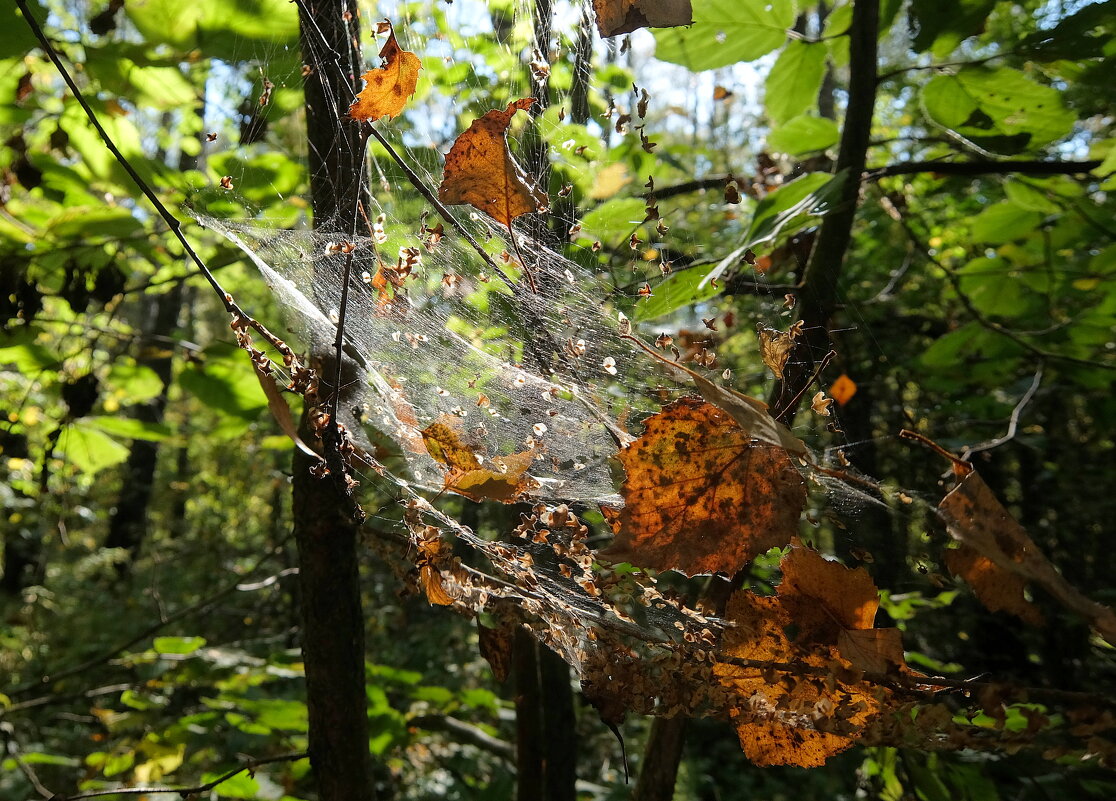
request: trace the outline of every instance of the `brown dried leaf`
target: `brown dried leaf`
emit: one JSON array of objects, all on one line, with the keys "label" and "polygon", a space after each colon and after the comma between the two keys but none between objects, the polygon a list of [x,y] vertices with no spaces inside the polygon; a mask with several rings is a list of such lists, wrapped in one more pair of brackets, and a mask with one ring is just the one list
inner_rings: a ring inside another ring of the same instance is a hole
[{"label": "brown dried leaf", "polygon": [[478,620],[478,629],[479,649],[482,656],[488,661],[497,682],[502,683],[507,680],[510,673],[512,658],[512,650],[516,628],[514,624],[505,623],[493,628],[487,627]]},{"label": "brown dried leaf", "polygon": [[527,110],[535,102],[532,97],[511,102],[504,111],[492,110],[473,122],[469,128],[457,138],[446,157],[444,177],[438,191],[439,200],[448,204],[468,204],[486,213],[498,222],[510,228],[512,220],[524,214],[545,211],[548,207],[547,197],[513,158],[507,145],[506,132],[515,113],[519,110]]},{"label": "brown dried leaf", "polygon": [[962,545],[958,548],[946,551],[943,555],[944,561],[951,573],[963,579],[972,589],[975,595],[987,609],[994,612],[1003,611],[1013,614],[1033,626],[1042,626],[1044,619],[1040,610],[1025,597],[1026,581],[1019,575],[1002,568],[969,546]]},{"label": "brown dried leaf", "polygon": [[763,362],[772,372],[775,378],[782,380],[784,369],[794,345],[795,338],[792,333],[779,331],[762,325],[757,328],[760,341],[760,352]]},{"label": "brown dried leaf", "polygon": [[666,27],[687,26],[692,24],[692,10],[690,0],[593,0],[598,30],[603,38],[631,32],[644,27]]},{"label": "brown dried leaf", "polygon": [[[722,662],[713,665],[716,676],[737,699],[730,713],[744,753],[757,765],[791,765],[817,768],[830,757],[850,748],[861,731],[880,712],[885,691],[860,682],[845,681],[832,673],[827,682],[819,677],[776,671],[766,678],[761,670]],[[723,649],[730,657],[815,668],[828,668],[839,661],[835,646],[792,643],[786,632],[798,623],[781,597],[762,597],[740,590],[729,601],[726,616],[734,624],[725,631]]]},{"label": "brown dried leaf", "polygon": [[393,118],[401,114],[409,98],[415,94],[421,61],[414,53],[402,50],[398,44],[394,32],[388,23],[390,34],[379,54],[383,62],[382,67],[370,70],[361,76],[366,84],[349,108],[349,115],[352,119],[373,122],[385,116]]},{"label": "brown dried leaf", "polygon": [[491,500],[509,503],[536,486],[536,481],[526,474],[534,460],[534,451],[528,451],[485,460],[483,464],[477,452],[461,440],[457,419],[444,415],[421,432],[428,452],[434,460],[450,468],[444,477],[445,489],[476,501]]},{"label": "brown dried leaf", "polygon": [[669,405],[647,421],[645,434],[618,455],[627,473],[621,492],[625,500],[613,544],[601,554],[612,561],[628,561],[640,566],[675,570],[690,575],[718,572],[734,574],[758,554],[791,541],[806,499],[804,483],[784,449],[752,438],[727,412],[697,398],[684,398]]}]

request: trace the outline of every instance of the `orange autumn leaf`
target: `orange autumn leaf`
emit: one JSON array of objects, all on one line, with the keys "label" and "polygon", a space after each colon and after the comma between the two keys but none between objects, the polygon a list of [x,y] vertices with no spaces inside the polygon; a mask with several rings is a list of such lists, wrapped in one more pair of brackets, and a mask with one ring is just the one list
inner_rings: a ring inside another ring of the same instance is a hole
[{"label": "orange autumn leaf", "polygon": [[836,647],[840,655],[858,669],[873,673],[886,673],[894,666],[905,669],[900,631],[896,628],[876,629],[873,624],[880,603],[877,588],[864,567],[851,569],[837,562],[825,559],[821,554],[796,542],[780,563],[783,579],[777,590],[779,598],[794,618],[799,631],[797,640]]},{"label": "orange autumn leaf", "polygon": [[733,624],[725,630],[722,653],[735,658],[826,669],[828,676],[807,675],[743,666],[722,660],[714,665],[714,674],[735,699],[729,714],[746,757],[759,766],[790,765],[804,767],[821,767],[827,759],[850,748],[863,730],[884,707],[887,691],[858,680],[854,672],[843,667],[835,646],[791,641],[787,633],[799,624],[782,597],[760,597],[748,591],[739,591],[730,598],[725,617]]},{"label": "orange autumn leaf", "polygon": [[547,197],[514,159],[508,147],[506,133],[512,118],[518,110],[527,110],[535,102],[532,97],[511,102],[505,111],[491,110],[473,122],[469,128],[457,138],[446,157],[443,181],[438,190],[438,199],[447,204],[469,204],[510,229],[512,220],[524,214],[545,211],[548,207]]},{"label": "orange autumn leaf", "polygon": [[642,567],[679,571],[688,575],[718,572],[734,574],[758,554],[788,543],[795,533],[807,497],[803,480],[784,448],[754,439],[726,412],[699,398],[682,398],[647,420],[645,434],[618,454],[627,474],[621,491],[625,504],[614,524],[616,539],[601,555],[615,562],[627,561]]},{"label": "orange autumn leaf", "polygon": [[1042,614],[1025,597],[1027,563],[1039,554],[1038,548],[1023,528],[1013,519],[978,473],[970,471],[961,478],[956,487],[947,494],[939,506],[952,536],[962,544],[962,548],[945,553],[945,562],[950,571],[966,580],[980,601],[991,611],[1007,611],[1034,625],[1042,625]]},{"label": "orange autumn leaf", "polygon": [[857,391],[857,385],[848,375],[842,374],[833,383],[828,390],[828,395],[831,397],[842,407],[850,401]]},{"label": "orange autumn leaf", "polygon": [[975,595],[988,610],[994,612],[1007,611],[1033,626],[1042,626],[1044,619],[1040,610],[1025,597],[1026,581],[1021,576],[1004,569],[969,546],[963,545],[959,548],[950,550],[943,554],[944,562],[951,573],[963,579],[972,589]]},{"label": "orange autumn leaf", "polygon": [[414,53],[402,50],[398,44],[393,30],[388,22],[390,34],[379,54],[383,62],[382,67],[369,70],[361,76],[366,84],[349,108],[349,115],[352,119],[373,122],[385,116],[393,118],[402,113],[408,99],[415,94],[421,61]]},{"label": "orange autumn leaf", "polygon": [[631,32],[643,27],[665,27],[686,26],[692,24],[692,10],[690,0],[593,0],[593,6],[596,17],[598,30],[603,38]]}]

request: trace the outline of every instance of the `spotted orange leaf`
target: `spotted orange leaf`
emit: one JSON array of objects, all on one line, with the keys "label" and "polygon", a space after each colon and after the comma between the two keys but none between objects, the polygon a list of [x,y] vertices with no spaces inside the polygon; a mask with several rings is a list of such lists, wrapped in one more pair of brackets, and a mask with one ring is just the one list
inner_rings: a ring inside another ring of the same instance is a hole
[{"label": "spotted orange leaf", "polygon": [[715,676],[736,700],[729,712],[744,754],[757,765],[821,766],[831,757],[851,747],[865,727],[884,709],[885,689],[866,684],[855,672],[843,667],[835,646],[791,640],[788,634],[799,623],[781,597],[760,597],[748,591],[737,591],[729,601],[725,617],[734,624],[725,630],[723,652],[730,657],[831,671],[827,678],[744,666],[724,660],[714,665]]},{"label": "spotted orange leaf", "polygon": [[402,113],[408,99],[415,94],[421,61],[414,53],[402,50],[388,22],[390,34],[379,54],[384,64],[379,68],[369,70],[361,76],[366,84],[349,108],[349,116],[354,120],[375,121],[385,117],[393,118]]},{"label": "spotted orange leaf", "polygon": [[734,574],[757,555],[775,546],[786,545],[795,533],[807,497],[803,480],[784,448],[754,439],[725,411],[698,398],[682,398],[647,420],[645,434],[618,455],[627,473],[622,489],[625,505],[615,520],[616,540],[602,555],[613,561],[627,561],[640,566],[681,572],[690,575],[718,572]]},{"label": "spotted orange leaf", "polygon": [[473,122],[470,127],[457,138],[446,157],[443,181],[439,187],[438,197],[445,204],[468,204],[486,213],[498,222],[510,228],[512,220],[527,213],[545,211],[548,207],[547,197],[514,159],[508,147],[506,132],[517,110],[527,110],[535,102],[532,97],[511,102],[504,111],[491,110]]}]

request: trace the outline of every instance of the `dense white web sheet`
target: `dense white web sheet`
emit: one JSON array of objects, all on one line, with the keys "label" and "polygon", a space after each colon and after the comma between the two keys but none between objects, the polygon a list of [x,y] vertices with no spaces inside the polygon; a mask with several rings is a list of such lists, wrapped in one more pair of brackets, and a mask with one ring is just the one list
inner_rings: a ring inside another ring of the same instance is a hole
[{"label": "dense white web sheet", "polygon": [[[493,275],[483,258],[455,232],[449,231],[435,244],[430,233],[415,233],[399,222],[375,221],[373,234],[353,241],[356,267],[351,275],[345,331],[348,352],[358,364],[360,388],[347,387],[358,417],[395,440],[408,465],[412,482],[439,487],[442,470],[425,452],[420,431],[435,422],[448,423],[483,462],[523,452],[534,454],[529,474],[537,483],[533,497],[591,502],[614,500],[616,489],[607,462],[627,434],[611,420],[631,412],[656,408],[652,393],[670,379],[656,374],[650,359],[620,337],[621,320],[590,290],[599,283],[588,271],[519,232],[518,250],[530,262],[538,292],[532,291],[514,258],[474,219],[479,240],[487,237],[501,273]],[[279,231],[205,218],[202,223],[216,230],[247,253],[301,331],[319,342],[331,342],[336,332],[347,245],[335,236],[305,231]],[[383,283],[386,274],[402,286]]]}]

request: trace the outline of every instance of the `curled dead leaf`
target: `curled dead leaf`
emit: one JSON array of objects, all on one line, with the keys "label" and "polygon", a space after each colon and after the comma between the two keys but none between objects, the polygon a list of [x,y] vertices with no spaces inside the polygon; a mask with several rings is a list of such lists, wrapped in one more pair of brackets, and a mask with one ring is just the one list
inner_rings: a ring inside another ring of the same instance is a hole
[{"label": "curled dead leaf", "polygon": [[508,147],[506,132],[517,110],[528,110],[535,101],[532,97],[511,102],[504,111],[492,110],[477,119],[455,141],[446,157],[443,181],[438,190],[438,199],[447,204],[469,204],[510,229],[512,220],[524,214],[545,211],[548,207],[547,197],[514,159]]},{"label": "curled dead leaf", "polygon": [[387,22],[387,28],[390,32],[389,37],[378,54],[383,62],[381,67],[367,71],[361,76],[366,84],[349,108],[349,115],[352,119],[373,122],[386,116],[392,118],[401,114],[409,98],[415,94],[421,61],[414,53],[402,50],[398,44],[394,31]]}]

